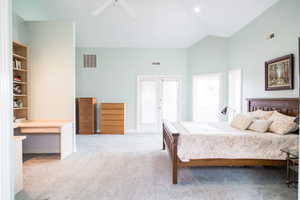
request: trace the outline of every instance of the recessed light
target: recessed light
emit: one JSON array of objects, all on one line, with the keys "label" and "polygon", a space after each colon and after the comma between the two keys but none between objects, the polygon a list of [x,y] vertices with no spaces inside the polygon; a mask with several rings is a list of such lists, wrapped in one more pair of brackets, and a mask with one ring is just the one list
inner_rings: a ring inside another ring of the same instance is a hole
[{"label": "recessed light", "polygon": [[200,13],[201,10],[200,7],[194,7],[194,12],[196,13]]}]

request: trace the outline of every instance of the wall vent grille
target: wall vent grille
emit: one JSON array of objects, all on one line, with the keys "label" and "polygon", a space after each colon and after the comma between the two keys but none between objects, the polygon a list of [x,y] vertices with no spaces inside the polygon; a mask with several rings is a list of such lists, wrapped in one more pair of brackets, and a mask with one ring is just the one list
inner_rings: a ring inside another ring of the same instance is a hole
[{"label": "wall vent grille", "polygon": [[97,56],[95,55],[83,55],[84,59],[83,58],[84,62],[84,68],[96,68],[97,66]]}]

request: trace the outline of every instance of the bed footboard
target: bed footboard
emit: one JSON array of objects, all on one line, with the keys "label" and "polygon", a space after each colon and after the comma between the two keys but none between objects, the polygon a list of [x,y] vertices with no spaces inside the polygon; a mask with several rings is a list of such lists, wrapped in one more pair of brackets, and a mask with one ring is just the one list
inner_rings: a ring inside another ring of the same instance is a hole
[{"label": "bed footboard", "polygon": [[163,150],[167,147],[171,160],[172,168],[172,182],[173,184],[177,184],[178,180],[178,160],[177,151],[179,134],[175,128],[167,121],[164,121],[163,126]]}]

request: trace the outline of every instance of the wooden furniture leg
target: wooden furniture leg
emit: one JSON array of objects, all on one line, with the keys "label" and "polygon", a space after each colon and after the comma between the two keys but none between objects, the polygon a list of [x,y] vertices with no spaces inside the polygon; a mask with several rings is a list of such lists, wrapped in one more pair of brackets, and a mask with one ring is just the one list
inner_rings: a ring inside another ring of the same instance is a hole
[{"label": "wooden furniture leg", "polygon": [[172,149],[172,182],[173,184],[177,184],[178,180],[178,163],[177,150],[178,140],[179,134],[172,134],[173,138]]},{"label": "wooden furniture leg", "polygon": [[177,147],[178,143],[179,133],[174,133],[174,129],[173,132],[169,130],[168,129],[165,123],[163,125],[163,149],[166,149],[166,146],[169,153],[171,159],[172,173],[172,182],[173,184],[177,184],[178,180],[178,166],[179,160],[177,154]]},{"label": "wooden furniture leg", "polygon": [[290,167],[290,162],[289,153],[287,153],[286,164],[286,182],[289,188],[290,184],[290,169],[289,171]]},{"label": "wooden furniture leg", "polygon": [[162,134],[163,138],[162,137],[163,141],[162,139],[163,145],[162,151],[163,150],[165,150],[165,138],[164,134]]}]

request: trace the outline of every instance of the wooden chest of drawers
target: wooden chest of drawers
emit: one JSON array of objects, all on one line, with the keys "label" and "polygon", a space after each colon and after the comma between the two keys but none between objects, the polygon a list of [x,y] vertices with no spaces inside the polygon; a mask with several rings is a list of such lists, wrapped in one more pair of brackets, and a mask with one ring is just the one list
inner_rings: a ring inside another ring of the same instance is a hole
[{"label": "wooden chest of drawers", "polygon": [[77,129],[77,133],[82,134],[95,134],[97,129],[96,120],[96,98],[79,98],[77,99],[76,110],[76,119]]},{"label": "wooden chest of drawers", "polygon": [[101,127],[101,133],[104,134],[125,134],[125,104],[123,103],[102,103],[100,108],[101,112],[101,123],[100,121]]}]

